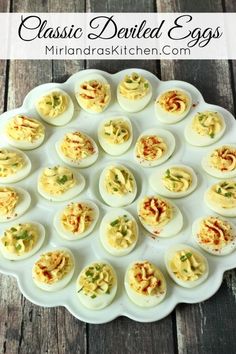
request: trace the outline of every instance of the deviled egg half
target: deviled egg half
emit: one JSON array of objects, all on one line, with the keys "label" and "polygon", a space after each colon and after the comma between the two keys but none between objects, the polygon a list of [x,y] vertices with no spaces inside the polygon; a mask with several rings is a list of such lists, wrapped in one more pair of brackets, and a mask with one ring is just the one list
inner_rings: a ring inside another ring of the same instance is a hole
[{"label": "deviled egg half", "polygon": [[30,205],[31,201],[31,198],[29,193],[25,190],[21,188],[17,187],[0,186],[0,223],[7,222],[14,220],[18,218],[24,214],[28,209]]},{"label": "deviled egg half", "polygon": [[65,248],[55,249],[44,253],[40,255],[39,259],[35,262],[32,271],[32,277],[35,284],[37,286],[41,289],[48,292],[57,291],[65,287],[70,281],[74,273],[75,264],[74,260],[74,256],[70,250]]},{"label": "deviled egg half", "polygon": [[59,140],[56,144],[56,150],[58,154],[62,161],[73,167],[80,167],[82,168],[87,167],[95,163],[98,157],[98,148],[94,140],[90,137],[84,133],[80,131],[72,131],[65,134],[62,139]]},{"label": "deviled egg half", "polygon": [[177,88],[173,88],[168,90],[161,93],[157,98],[155,102],[155,112],[157,117],[162,123],[169,124],[173,124],[178,122],[187,116],[190,110],[192,105],[192,98],[189,92],[183,89]]},{"label": "deviled egg half", "polygon": [[226,127],[224,118],[219,112],[206,110],[202,112],[198,112],[190,121],[186,126],[184,134],[187,142],[192,145],[197,146],[205,146],[210,145],[214,143],[222,137],[225,131]]},{"label": "deviled egg half", "polygon": [[29,117],[25,115],[18,114],[7,121],[7,123],[5,126],[5,137],[7,142],[11,145],[17,148],[24,150],[29,150],[34,149],[41,145],[45,137],[45,128],[43,124],[39,121],[35,119]]},{"label": "deviled egg half", "polygon": [[75,96],[81,108],[85,110],[86,112],[94,114],[102,113],[108,106],[111,100],[111,90],[110,85],[106,79],[101,75],[96,73],[92,73],[76,82],[75,87]]},{"label": "deviled egg half", "polygon": [[137,187],[135,179],[131,171],[126,167],[122,165],[108,165],[102,172],[100,176],[99,183],[99,189],[102,199],[109,205],[113,207],[120,207],[128,205],[132,203],[136,196],[137,192]]},{"label": "deviled egg half", "polygon": [[54,225],[59,235],[63,238],[69,240],[76,240],[81,239],[89,235],[93,230],[97,222],[99,215],[99,210],[96,204],[90,201],[86,200],[80,200],[82,201],[71,202],[58,212],[56,214],[54,218]]},{"label": "deviled egg half", "polygon": [[125,287],[128,297],[137,305],[141,307],[153,307],[159,304],[165,298],[167,290],[166,282],[164,277],[161,271],[152,263],[146,260],[136,261],[129,265],[125,275]]},{"label": "deviled egg half", "polygon": [[123,256],[129,254],[133,250],[136,245],[138,238],[138,226],[135,219],[131,214],[124,209],[115,209],[105,215],[102,220],[100,226],[100,239],[103,246],[109,253],[115,256]]},{"label": "deviled egg half", "polygon": [[25,178],[30,173],[31,169],[31,162],[27,155],[23,153],[23,152],[16,149],[3,147],[0,147],[0,183],[6,184],[11,183],[17,182]]},{"label": "deviled egg half", "polygon": [[129,148],[132,142],[133,137],[132,126],[130,121],[127,117],[121,116],[115,116],[107,118],[101,122],[98,128],[98,139],[101,146],[108,154],[116,156],[125,153]]},{"label": "deviled egg half", "polygon": [[195,287],[199,285],[207,279],[209,272],[209,268],[207,259],[198,251],[192,247],[188,245],[184,244],[177,244],[168,249],[165,254],[165,262],[167,270],[171,278],[179,285],[186,288],[191,288]]},{"label": "deviled egg half", "polygon": [[121,81],[118,85],[117,90],[117,98],[118,102],[122,109],[128,112],[136,112],[140,111],[146,107],[150,101],[152,97],[152,87],[149,81],[144,77],[137,73],[133,72],[129,75],[126,75]]},{"label": "deviled egg half", "polygon": [[230,144],[226,144],[228,145],[222,145],[210,151],[202,160],[202,166],[205,171],[209,174],[217,178],[229,178],[236,177],[236,145]]},{"label": "deviled egg half", "polygon": [[207,207],[219,214],[228,217],[236,217],[236,180],[223,180],[216,183],[209,187],[205,193],[204,198]]},{"label": "deviled egg half", "polygon": [[188,166],[184,165],[172,165],[167,167],[159,169],[150,176],[149,181],[151,186],[155,192],[166,197],[173,198],[179,198],[187,196],[195,190],[197,186],[197,177],[193,169]]},{"label": "deviled egg half", "polygon": [[235,225],[227,220],[220,217],[210,216],[202,217],[194,221],[192,228],[192,232],[194,239],[199,246],[206,251],[211,254],[219,256],[223,256],[228,254],[235,250],[236,244],[236,229]]},{"label": "deviled egg half", "polygon": [[49,124],[56,126],[61,126],[65,125],[72,119],[74,112],[74,105],[72,100],[66,92],[58,88],[56,88],[46,92],[35,101],[35,107],[40,117]]},{"label": "deviled egg half", "polygon": [[25,259],[31,256],[37,252],[41,247],[44,241],[45,237],[45,231],[44,227],[40,224],[35,222],[26,222],[22,223],[16,224],[6,229],[0,238],[0,249],[3,256],[7,259],[15,261]]},{"label": "deviled egg half", "polygon": [[90,264],[83,269],[79,275],[77,281],[77,291],[78,297],[81,303],[86,307],[93,310],[98,310],[107,307],[113,300],[116,294],[117,290],[117,278],[116,273],[112,266],[105,262],[101,261],[97,261]]},{"label": "deviled egg half", "polygon": [[154,195],[150,196],[146,196],[139,200],[137,208],[138,216],[140,221],[145,229],[156,237],[170,237],[175,235],[179,233],[183,226],[183,217],[181,212],[178,207],[169,201],[163,198],[158,195]]},{"label": "deviled egg half", "polygon": [[170,158],[173,153],[175,149],[175,139],[172,133],[166,130],[154,128],[152,128],[143,132],[139,137],[136,143],[134,151],[134,158],[137,163],[144,167],[151,167],[159,165],[163,163]]},{"label": "deviled egg half", "polygon": [[83,176],[79,173],[69,168],[64,166],[58,165],[59,166],[47,167],[42,169],[39,175],[38,180],[38,191],[40,195],[49,200],[54,201],[65,201],[73,198],[82,192],[85,186],[85,180]]}]

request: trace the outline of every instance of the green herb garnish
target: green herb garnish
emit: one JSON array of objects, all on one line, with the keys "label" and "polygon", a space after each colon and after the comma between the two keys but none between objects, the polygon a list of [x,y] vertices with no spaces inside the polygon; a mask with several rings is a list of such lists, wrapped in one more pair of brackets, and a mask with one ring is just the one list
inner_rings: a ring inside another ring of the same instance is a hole
[{"label": "green herb garnish", "polygon": [[192,256],[192,253],[188,252],[190,253],[186,253],[186,254],[181,256],[180,259],[182,262],[186,261],[188,259]]},{"label": "green herb garnish", "polygon": [[58,184],[64,184],[68,181],[68,177],[65,175],[61,176],[63,177],[58,177],[56,181],[57,181]]},{"label": "green herb garnish", "polygon": [[119,224],[119,220],[118,219],[114,220],[114,221],[110,223],[110,226],[114,227],[115,225]]},{"label": "green herb garnish", "polygon": [[149,84],[148,83],[144,83],[144,87],[147,88],[149,87]]},{"label": "green herb garnish", "polygon": [[96,298],[96,295],[93,294],[91,297],[92,299]]},{"label": "green herb garnish", "polygon": [[18,252],[21,248],[21,245],[19,244],[15,246],[15,248]]},{"label": "green herb garnish", "polygon": [[212,138],[214,138],[215,134],[213,133],[211,133],[208,135]]}]

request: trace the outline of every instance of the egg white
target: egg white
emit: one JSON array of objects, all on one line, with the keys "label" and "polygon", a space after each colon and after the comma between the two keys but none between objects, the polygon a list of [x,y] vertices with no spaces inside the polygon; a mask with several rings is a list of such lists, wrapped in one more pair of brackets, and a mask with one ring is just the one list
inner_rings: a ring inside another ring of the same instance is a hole
[{"label": "egg white", "polygon": [[[208,208],[219,214],[223,216],[230,217],[236,217],[236,207],[234,208],[223,208],[212,202],[209,198],[209,194],[211,186],[206,190],[206,191],[204,195],[204,201]],[[235,182],[236,184],[236,181]]]},{"label": "egg white", "polygon": [[[22,169],[17,172],[16,173],[6,177],[0,177],[0,183],[4,184],[8,184],[17,182],[23,179],[28,176],[31,170],[31,162],[27,155],[21,151],[17,149],[10,148],[6,148],[8,151],[12,151],[17,153],[23,156],[24,162],[25,160],[25,164],[22,168]],[[5,147],[0,147],[4,149]]]},{"label": "egg white", "polygon": [[165,280],[164,276],[160,270],[155,265],[155,268],[157,268],[161,275],[161,281],[164,282],[165,286],[165,291],[163,294],[155,295],[143,295],[136,292],[130,285],[129,276],[129,272],[132,267],[135,263],[139,263],[144,261],[137,261],[133,262],[129,265],[125,274],[125,279],[124,283],[127,294],[131,301],[132,301],[137,305],[141,307],[153,307],[157,305],[164,300],[167,290],[166,280]]},{"label": "egg white", "polygon": [[14,210],[13,214],[1,215],[0,216],[0,223],[2,223],[12,221],[18,218],[24,214],[28,209],[31,203],[31,198],[29,193],[25,190],[19,187],[15,187],[11,189],[13,189],[18,193],[19,197],[19,199]]},{"label": "egg white", "polygon": [[[102,198],[107,205],[114,207],[120,207],[128,205],[132,203],[136,196],[137,192],[137,186],[136,181],[133,174],[128,168],[123,165],[117,165],[114,164],[107,166],[102,172],[99,179],[99,191]],[[133,181],[134,189],[132,193],[128,193],[124,196],[120,196],[110,195],[106,190],[104,183],[106,173],[111,167],[112,166],[124,169],[124,170],[128,170],[133,177]]]},{"label": "egg white", "polygon": [[[156,170],[149,178],[149,181],[150,185],[156,193],[169,198],[179,198],[184,197],[190,194],[196,189],[197,185],[197,177],[193,169],[188,166],[184,165],[172,165],[167,167]],[[165,171],[169,168],[182,168],[188,172],[191,176],[192,178],[192,182],[188,190],[181,192],[173,192],[167,189],[164,185],[162,181],[162,177],[165,175]]]},{"label": "egg white", "polygon": [[193,222],[192,229],[192,233],[194,240],[198,245],[200,247],[207,252],[214,255],[219,256],[223,256],[231,253],[235,250],[236,246],[236,226],[232,223],[230,222],[226,219],[221,219],[228,222],[231,226],[232,228],[232,232],[234,236],[234,239],[229,243],[218,250],[216,250],[206,244],[200,242],[198,236],[200,229],[200,223],[207,217],[202,217],[197,219]]},{"label": "egg white", "polygon": [[96,80],[101,82],[104,84],[109,84],[107,80],[101,75],[96,73],[93,73],[86,76],[85,76],[77,82],[75,84],[74,92],[78,103],[81,108],[85,111],[91,114],[99,114],[105,111],[109,104],[110,104],[111,98],[111,93],[110,91],[110,96],[108,101],[102,112],[96,112],[84,106],[84,105],[79,96],[80,90],[80,85],[85,82],[87,81]]},{"label": "egg white", "polygon": [[[107,213],[106,213],[101,222],[100,227],[100,240],[103,246],[106,250],[106,251],[114,256],[123,256],[129,254],[135,247],[137,243],[138,239],[138,226],[135,219],[134,218],[129,212],[124,209],[115,209],[111,211]],[[136,241],[133,244],[126,248],[122,249],[115,248],[110,245],[108,241],[107,227],[110,223],[123,215],[127,215],[127,219],[134,221],[137,237]]]},{"label": "egg white", "polygon": [[[190,93],[183,89],[179,88],[171,88],[169,89],[164,91],[160,93],[155,102],[155,113],[157,118],[163,123],[168,124],[172,124],[176,123],[180,121],[187,116],[191,108],[192,104],[192,98],[190,94]],[[170,91],[180,91],[184,93],[189,99],[189,104],[186,110],[186,111],[179,115],[180,114],[172,114],[167,112],[163,110],[159,103],[157,103],[157,102],[161,96],[165,93],[169,92]]]},{"label": "egg white", "polygon": [[[166,130],[157,128],[150,128],[142,133],[138,138],[138,139],[135,145],[134,152],[134,157],[135,161],[143,167],[152,167],[157,166],[163,163],[170,158],[173,153],[175,149],[175,139],[174,135],[170,132]],[[141,158],[137,157],[137,147],[139,142],[142,137],[147,136],[151,136],[149,135],[154,135],[158,137],[163,139],[167,146],[167,149],[159,159],[152,161],[148,161]]]},{"label": "egg white", "polygon": [[[69,253],[72,259],[73,264],[72,268],[63,278],[59,280],[55,283],[51,284],[46,284],[42,282],[41,282],[34,277],[33,271],[34,267],[33,266],[32,273],[32,277],[34,282],[36,286],[45,291],[52,292],[58,291],[64,288],[71,280],[74,273],[75,267],[75,262],[74,257],[72,253],[69,249],[65,248],[61,248],[57,250],[64,250]],[[51,249],[53,250],[48,250],[43,253],[43,254],[51,251],[55,251],[58,249]],[[35,263],[39,260],[37,259]]]},{"label": "egg white", "polygon": [[[198,286],[206,280],[209,274],[209,269],[208,262],[205,256],[194,248],[186,244],[176,244],[167,249],[167,250],[165,254],[165,264],[169,275],[174,281],[174,282],[180,286],[187,288],[192,288]],[[185,250],[201,256],[205,265],[206,269],[204,274],[196,280],[192,281],[184,281],[180,279],[178,279],[172,270],[170,266],[170,262],[176,252],[181,251],[181,250]]]},{"label": "egg white", "polygon": [[58,211],[55,215],[53,223],[56,230],[61,237],[67,240],[72,240],[70,241],[81,239],[89,235],[93,230],[98,220],[99,216],[99,209],[96,204],[88,200],[80,200],[74,202],[88,205],[89,207],[93,209],[94,215],[94,219],[87,229],[84,232],[80,233],[73,233],[69,231],[64,228],[61,222],[61,215],[63,214],[64,208]]},{"label": "egg white", "polygon": [[[50,90],[42,94],[37,101],[35,107],[37,112],[42,119],[46,122],[51,125],[57,126],[61,126],[65,125],[70,122],[72,118],[74,113],[74,105],[72,100],[70,96],[65,91],[61,89],[56,87],[56,88]],[[54,118],[50,118],[44,115],[40,112],[38,111],[37,107],[37,103],[40,98],[47,95],[52,93],[53,92],[59,92],[67,97],[68,101],[68,106],[66,110],[61,114]]]},{"label": "egg white", "polygon": [[[133,138],[132,124],[128,118],[124,116],[112,116],[112,117],[104,119],[99,125],[98,130],[98,139],[101,146],[105,152],[111,155],[115,156],[124,154],[129,148],[132,142]],[[117,119],[121,119],[125,121],[128,125],[129,126],[130,136],[128,140],[122,144],[110,144],[104,139],[103,134],[102,136],[103,127],[106,123],[110,121],[117,120]]]},{"label": "egg white", "polygon": [[[160,227],[156,226],[151,226],[144,222],[142,218],[139,215],[139,211],[142,199],[144,199],[143,198],[138,201],[137,206],[137,212],[141,223],[145,229],[156,237],[165,238],[174,236],[180,232],[183,226],[183,216],[180,210],[175,204],[171,202],[167,199],[164,199],[172,206],[173,210],[173,216],[171,220],[165,225]],[[155,196],[158,197],[160,196]]]},{"label": "egg white", "polygon": [[[98,262],[94,262],[86,266],[80,273],[77,279],[76,286],[77,295],[81,303],[81,304],[90,309],[95,310],[99,310],[104,308],[108,306],[113,300],[116,294],[117,290],[117,276],[115,271],[113,267],[108,263],[104,261],[99,260]],[[98,295],[93,299],[89,296],[82,293],[84,292],[79,290],[81,290],[79,283],[79,281],[80,277],[86,268],[93,265],[95,263],[101,263],[109,265],[112,269],[115,277],[115,281],[111,289],[109,294],[104,294]]]},{"label": "egg white", "polygon": [[[39,223],[35,222],[31,222],[25,221],[26,222],[21,222],[21,224],[28,223],[36,226],[38,230],[38,238],[35,245],[34,246],[30,251],[22,255],[19,255],[13,254],[7,251],[3,245],[1,241],[0,243],[0,249],[2,253],[3,257],[9,260],[18,261],[28,258],[35,254],[42,246],[45,239],[45,230],[44,226]],[[12,225],[13,227],[15,226],[13,225]]]}]

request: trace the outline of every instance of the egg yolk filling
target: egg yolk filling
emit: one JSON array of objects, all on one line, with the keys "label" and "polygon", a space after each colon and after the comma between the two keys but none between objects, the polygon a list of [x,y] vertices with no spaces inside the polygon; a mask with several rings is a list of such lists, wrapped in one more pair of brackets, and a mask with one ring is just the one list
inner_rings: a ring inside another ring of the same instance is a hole
[{"label": "egg yolk filling", "polygon": [[109,102],[111,97],[110,86],[108,83],[104,83],[100,81],[96,80],[89,80],[91,81],[86,81],[81,84],[79,90],[79,92],[75,94],[80,103],[81,102],[82,106],[95,112],[101,112],[105,109]]},{"label": "egg yolk filling", "polygon": [[163,139],[157,136],[153,135],[149,136],[144,136],[140,138],[136,146],[136,157],[147,161],[154,161],[159,159],[167,150],[167,146]]},{"label": "egg yolk filling", "polygon": [[159,104],[163,111],[164,111],[173,115],[180,115],[184,113],[189,107],[190,103],[189,97],[182,91],[176,90],[171,90],[166,92],[161,95],[160,96],[156,102],[157,103]]},{"label": "egg yolk filling", "polygon": [[17,204],[19,200],[19,194],[13,189],[9,187],[0,187],[0,215],[4,215],[5,216],[9,215],[13,215]]},{"label": "egg yolk filling", "polygon": [[85,135],[78,131],[78,132],[71,133],[67,133],[64,138],[60,146],[61,152],[68,158],[75,160],[81,160],[86,158],[94,154],[95,153],[95,149],[94,145],[91,140]]},{"label": "egg yolk filling", "polygon": [[64,210],[61,216],[61,223],[64,228],[68,231],[74,234],[80,234],[86,231],[94,220],[94,210],[88,204],[84,203],[75,203],[71,202],[73,203],[68,204]]},{"label": "egg yolk filling", "polygon": [[59,116],[64,113],[67,109],[69,105],[69,100],[67,96],[61,92],[59,91],[53,91],[46,95],[41,97],[37,103],[36,102],[36,107],[40,115],[41,115],[48,118],[55,118]]},{"label": "egg yolk filling", "polygon": [[82,291],[84,295],[88,296],[93,299],[97,297],[105,294],[109,294],[116,281],[116,277],[112,269],[108,264],[99,263],[95,263],[87,267],[86,267],[80,276],[79,280],[78,280],[80,288],[78,292]]},{"label": "egg yolk filling", "polygon": [[210,165],[215,168],[223,172],[235,171],[236,167],[236,149],[232,147],[228,146],[223,146],[219,148],[214,150],[211,155],[209,161]]},{"label": "egg yolk filling", "polygon": [[32,249],[35,245],[38,239],[38,231],[36,225],[30,224],[31,223],[27,223],[23,224],[19,224],[6,230],[1,240],[2,243],[7,252],[17,255],[22,255],[32,250]]},{"label": "egg yolk filling", "polygon": [[63,250],[57,250],[42,254],[39,260],[34,264],[33,271],[33,277],[38,281],[42,283],[48,284],[52,284],[56,283],[66,276],[72,269],[74,265],[73,260],[70,254]]},{"label": "egg yolk filling", "polygon": [[24,167],[25,163],[24,157],[20,154],[14,151],[12,151],[5,149],[0,149],[0,177],[7,177],[15,174],[21,170]]},{"label": "egg yolk filling", "polygon": [[141,202],[139,206],[139,216],[143,221],[146,224],[152,226],[156,226],[161,227],[165,225],[172,219],[173,215],[173,211],[171,205],[165,200],[159,197],[145,197]]},{"label": "egg yolk filling", "polygon": [[126,169],[115,167],[111,167],[113,168],[108,169],[105,176],[105,187],[108,193],[116,196],[120,197],[129,193],[132,193],[134,190],[134,179],[130,172]]},{"label": "egg yolk filling", "polygon": [[202,257],[198,254],[192,252],[192,250],[182,250],[175,252],[170,262],[170,267],[176,277],[181,280],[186,282],[191,281],[195,281],[201,277],[205,272],[206,270],[206,266],[204,261]]},{"label": "egg yolk filling", "polygon": [[163,184],[169,191],[176,192],[183,192],[188,190],[192,182],[192,177],[190,173],[185,170],[181,168],[170,168],[166,170],[164,175],[162,179]]},{"label": "egg yolk filling", "polygon": [[41,123],[34,119],[32,119],[22,115],[18,115],[11,119],[8,125],[7,126],[6,131],[9,137],[17,141],[23,141],[32,143],[38,140],[43,136],[44,136],[44,127]]},{"label": "egg yolk filling", "polygon": [[150,86],[147,80],[142,76],[136,73],[132,73],[131,75],[126,75],[124,79],[120,82],[118,89],[120,94],[125,98],[131,100],[137,100],[141,99],[145,96],[150,92]]},{"label": "egg yolk filling", "polygon": [[236,206],[236,181],[230,180],[226,181],[223,181],[215,184],[209,189],[208,196],[211,201],[212,202],[217,205],[221,207],[226,209],[235,208]]},{"label": "egg yolk filling", "polygon": [[210,138],[214,138],[216,134],[220,132],[222,130],[223,124],[221,116],[216,112],[206,111],[202,112],[199,112],[194,116],[192,124],[192,129],[197,133],[202,136],[209,136]]},{"label": "egg yolk filling", "polygon": [[116,119],[118,120],[111,120],[108,122],[104,124],[102,135],[105,140],[110,144],[119,145],[124,143],[129,140],[130,136],[130,128],[127,122],[121,119]]},{"label": "egg yolk filling", "polygon": [[136,229],[135,222],[127,217],[127,215],[123,215],[112,221],[107,227],[107,231],[106,236],[107,236],[107,240],[110,246],[117,249],[125,249],[129,247],[136,242],[137,238],[137,231]]},{"label": "egg yolk filling", "polygon": [[56,167],[49,168],[45,168],[42,173],[39,180],[39,184],[42,189],[47,193],[51,195],[60,195],[66,192],[70,189],[76,185],[76,180],[74,175],[72,171],[68,168],[61,166],[54,166]]}]

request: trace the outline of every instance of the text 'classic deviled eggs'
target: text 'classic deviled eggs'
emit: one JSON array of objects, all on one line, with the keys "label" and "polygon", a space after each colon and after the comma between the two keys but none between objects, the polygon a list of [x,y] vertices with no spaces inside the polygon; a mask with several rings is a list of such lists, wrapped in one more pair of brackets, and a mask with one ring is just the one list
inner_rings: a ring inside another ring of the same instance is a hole
[{"label": "text 'classic deviled eggs'", "polygon": [[186,91],[182,89],[178,88],[174,88],[161,93],[157,98],[155,104],[155,112],[158,119],[163,123],[169,124],[173,124],[183,119],[189,112],[191,108],[192,104],[192,99],[190,94]]},{"label": "text 'classic deviled eggs'", "polygon": [[38,182],[38,190],[39,194],[43,196],[46,199],[54,201],[65,201],[73,198],[77,195],[81,193],[85,186],[85,180],[83,176],[76,171],[66,167],[62,166],[56,166],[52,167],[47,167],[42,169],[39,175]]},{"label": "text 'classic deviled eggs'", "polygon": [[59,156],[64,162],[73,167],[80,167],[82,168],[87,167],[95,163],[98,157],[98,148],[96,144],[93,139],[84,133],[77,131],[69,132],[65,134],[61,140],[56,143],[56,150]]},{"label": "text 'classic deviled eggs'", "polygon": [[156,237],[170,237],[175,235],[182,229],[183,225],[183,217],[178,207],[172,203],[165,199],[157,195],[152,196],[146,196],[140,200],[139,200],[137,209],[139,218],[144,228]]},{"label": "text 'classic deviled eggs'", "polygon": [[99,74],[93,73],[86,76],[75,84],[75,95],[79,105],[83,109],[89,113],[97,114],[103,112],[108,106],[111,100],[111,90],[110,85],[107,81],[103,76]]},{"label": "text 'classic deviled eggs'", "polygon": [[105,202],[109,205],[113,207],[119,207],[131,204],[135,198],[137,193],[137,187],[135,179],[133,175],[129,169],[122,165],[110,165],[105,168],[102,172],[99,181],[99,189],[101,196]]},{"label": "text 'classic deviled eggs'", "polygon": [[29,222],[23,223],[15,224],[4,231],[4,232],[0,239],[0,246],[2,254],[6,259],[13,260],[21,260],[29,257],[36,253],[41,247],[44,241],[45,237],[45,231],[44,227],[40,224],[35,222]]},{"label": "text 'classic deviled eggs'", "polygon": [[136,261],[129,265],[125,275],[125,288],[128,295],[131,300],[137,305],[143,307],[152,307],[158,305],[165,298],[167,290],[166,283],[165,279],[161,271],[152,263],[146,260],[142,261]]},{"label": "text 'classic deviled eggs'", "polygon": [[97,206],[93,202],[85,200],[86,201],[71,202],[65,207],[56,214],[54,220],[54,225],[57,231],[64,239],[71,240],[77,240],[85,237],[90,234],[93,230],[97,222],[99,215],[99,210]]},{"label": "text 'classic deviled eggs'", "polygon": [[152,96],[152,88],[150,82],[140,74],[134,72],[129,75],[126,75],[122,81],[119,84],[117,88],[117,98],[119,105],[120,103],[121,108],[128,112],[136,112],[140,111],[145,108],[150,101]]},{"label": "text 'classic deviled eggs'", "polygon": [[229,222],[228,220],[213,216],[208,216],[196,219],[193,224],[192,229],[193,236],[198,245],[207,252],[212,254],[221,256],[226,255],[230,253],[235,249],[236,245],[236,228],[234,224]]},{"label": "text 'classic deviled eggs'", "polygon": [[171,278],[179,285],[186,288],[192,288],[201,284],[208,277],[209,269],[207,259],[199,252],[195,249],[185,244],[179,244],[173,246],[166,251],[165,256],[165,262],[167,270]]},{"label": "text 'classic deviled eggs'", "polygon": [[132,142],[133,137],[132,126],[130,121],[127,117],[121,116],[114,116],[116,117],[111,117],[107,119],[107,118],[101,122],[98,128],[98,139],[100,144],[104,151],[111,155],[120,155],[126,152],[129,148]]},{"label": "text 'classic deviled eggs'", "polygon": [[115,256],[123,256],[131,252],[134,248],[137,242],[138,238],[138,227],[136,222],[134,218],[130,213],[123,209],[116,209],[107,213],[102,220],[100,227],[100,239],[103,246],[109,253]]},{"label": "text 'classic deviled eggs'", "polygon": [[161,129],[151,128],[151,129],[144,131],[139,137],[136,143],[134,151],[134,157],[137,163],[144,167],[151,167],[159,165],[166,161],[173,154],[175,147],[175,139],[173,135],[169,131]]},{"label": "text 'classic deviled eggs'", "polygon": [[77,292],[80,302],[86,307],[90,309],[97,310],[107,307],[113,300],[116,294],[117,290],[117,277],[115,271],[111,265],[105,262],[101,261],[96,262],[92,263],[84,268],[79,275],[77,281]]},{"label": "text 'classic deviled eggs'", "polygon": [[150,176],[149,181],[151,186],[155,192],[166,197],[174,198],[178,198],[186,196],[193,192],[197,186],[197,177],[193,169],[188,166],[184,165],[175,165],[171,166],[159,169]]},{"label": "text 'classic deviled eggs'", "polygon": [[236,180],[224,180],[222,181],[214,184],[205,192],[204,199],[207,206],[212,210],[221,215],[229,217],[235,217],[236,215]]},{"label": "text 'classic deviled eggs'", "polygon": [[73,275],[75,266],[74,263],[74,257],[72,253],[69,249],[63,248],[49,251],[45,253],[41,254],[40,258],[35,262],[32,271],[32,277],[35,284],[41,289],[45,291],[57,291],[65,287],[70,281]]},{"label": "text 'classic deviled eggs'", "polygon": [[30,173],[31,169],[31,162],[27,155],[17,149],[0,147],[0,183],[7,183],[5,184],[17,182],[25,178]]},{"label": "text 'classic deviled eggs'", "polygon": [[17,187],[14,187],[0,186],[0,223],[5,222],[11,221],[21,216],[27,211],[29,207],[31,202],[31,198],[29,193],[25,190],[21,188]]},{"label": "text 'classic deviled eggs'", "polygon": [[205,111],[201,112],[198,112],[191,120],[186,126],[184,134],[185,134],[185,138],[189,144],[196,146],[206,146],[214,143],[221,138],[225,131],[226,126],[225,123],[224,118],[219,112],[209,111]]},{"label": "text 'classic deviled eggs'", "polygon": [[11,145],[21,149],[26,150],[34,149],[41,145],[44,139],[45,135],[45,128],[42,123],[35,119],[29,117],[25,115],[21,115],[19,114],[10,119],[5,126],[5,137],[8,143]]}]

